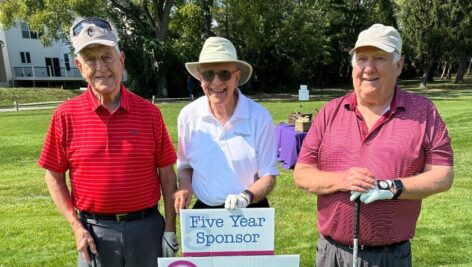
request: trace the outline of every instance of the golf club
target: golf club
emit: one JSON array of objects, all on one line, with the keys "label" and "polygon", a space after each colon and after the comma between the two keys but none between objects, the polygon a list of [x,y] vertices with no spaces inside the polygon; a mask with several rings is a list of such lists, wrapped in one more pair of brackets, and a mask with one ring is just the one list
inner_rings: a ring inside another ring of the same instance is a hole
[{"label": "golf club", "polygon": [[360,217],[360,207],[361,203],[360,201],[360,197],[359,197],[355,200],[354,205],[354,224],[353,235],[353,258],[352,263],[353,261],[353,267],[358,267],[358,256],[357,258],[358,252],[358,248],[359,244],[358,243],[359,239]]},{"label": "golf club", "polygon": [[[88,252],[91,258],[91,263],[92,267],[97,267],[96,256],[91,250],[90,247],[87,247]],[[86,227],[92,237],[94,236],[93,231],[92,225],[91,224],[87,224],[87,227]]]}]

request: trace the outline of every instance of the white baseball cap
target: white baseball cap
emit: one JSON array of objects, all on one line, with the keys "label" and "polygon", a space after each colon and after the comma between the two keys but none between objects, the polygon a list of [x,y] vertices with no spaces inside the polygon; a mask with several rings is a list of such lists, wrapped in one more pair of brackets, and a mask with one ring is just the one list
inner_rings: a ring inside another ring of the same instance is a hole
[{"label": "white baseball cap", "polygon": [[402,41],[401,37],[399,33],[395,28],[390,26],[386,26],[382,24],[374,24],[369,28],[361,32],[358,37],[357,41],[354,48],[348,53],[352,54],[358,47],[371,46],[376,47],[389,53],[396,51],[401,55],[402,49]]},{"label": "white baseball cap", "polygon": [[90,45],[95,44],[99,44],[109,46],[116,46],[118,42],[118,38],[111,26],[109,22],[103,19],[99,18],[86,18],[74,23],[70,30],[70,34],[72,42],[74,49],[74,54],[78,54],[82,49]]},{"label": "white baseball cap", "polygon": [[252,67],[249,63],[237,59],[237,53],[235,48],[233,44],[227,39],[220,37],[209,37],[205,42],[202,48],[199,58],[199,62],[189,62],[185,64],[186,67],[190,74],[199,80],[199,76],[198,69],[199,65],[205,63],[220,63],[231,62],[235,63],[240,71],[241,75],[239,82],[239,85],[243,85],[248,81],[252,74]]}]

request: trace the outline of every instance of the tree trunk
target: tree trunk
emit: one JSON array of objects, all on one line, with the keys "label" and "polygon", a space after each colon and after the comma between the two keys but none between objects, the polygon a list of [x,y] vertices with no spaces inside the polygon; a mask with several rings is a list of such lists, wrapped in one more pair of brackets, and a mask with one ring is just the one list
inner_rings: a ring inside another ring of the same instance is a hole
[{"label": "tree trunk", "polygon": [[427,80],[429,83],[434,81],[434,76],[436,68],[434,67],[435,65],[435,63],[431,64],[433,65],[430,65],[428,73]]},{"label": "tree trunk", "polygon": [[439,76],[441,73],[441,69],[442,65],[439,61],[438,63],[436,63],[435,71],[434,72],[434,76]]},{"label": "tree trunk", "polygon": [[464,82],[463,78],[465,71],[466,65],[467,67],[467,62],[468,58],[466,54],[462,54],[460,57],[459,61],[459,65],[454,82],[455,83],[460,83]]},{"label": "tree trunk", "polygon": [[450,80],[451,78],[453,64],[451,63],[449,63],[449,67],[447,73],[447,79]]},{"label": "tree trunk", "polygon": [[443,80],[445,76],[447,68],[447,62],[446,60],[443,64],[441,78],[440,76],[440,80]]},{"label": "tree trunk", "polygon": [[167,98],[169,95],[169,90],[167,87],[167,78],[164,72],[160,72],[160,74],[158,78],[157,92],[157,96],[160,98]]},{"label": "tree trunk", "polygon": [[203,37],[205,40],[214,35],[211,28],[212,21],[211,8],[213,6],[214,0],[201,0],[201,5],[203,13],[204,23],[204,30]]},{"label": "tree trunk", "polygon": [[423,74],[421,80],[420,88],[427,88],[427,84],[430,71],[431,67],[431,65],[430,64],[426,65],[423,69]]},{"label": "tree trunk", "polygon": [[467,74],[471,74],[470,73],[472,63],[472,59],[471,57],[469,64]]}]

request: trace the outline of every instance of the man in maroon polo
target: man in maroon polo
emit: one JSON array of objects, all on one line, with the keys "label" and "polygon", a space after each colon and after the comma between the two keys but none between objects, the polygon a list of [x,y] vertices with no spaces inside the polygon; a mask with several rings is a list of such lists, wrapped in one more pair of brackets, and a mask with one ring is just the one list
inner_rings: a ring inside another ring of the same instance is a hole
[{"label": "man in maroon polo", "polygon": [[401,90],[396,81],[402,70],[403,60],[401,56],[402,40],[396,28],[376,24],[359,34],[355,47],[351,50],[353,71],[352,76],[354,91],[327,103],[317,115],[301,149],[294,175],[296,185],[317,195],[318,225],[320,233],[317,246],[316,266],[351,266],[352,260],[354,200],[358,198],[363,202],[360,219],[360,261],[369,266],[412,266],[410,239],[414,238],[416,223],[420,213],[422,199],[433,194],[449,190],[453,181],[453,154],[446,126],[432,102],[427,98]]},{"label": "man in maroon polo", "polygon": [[[76,22],[72,27],[70,33],[75,55],[75,63],[88,84],[87,92],[62,104],[54,113],[38,164],[46,170],[45,178],[49,192],[56,206],[69,223],[75,235],[79,266],[151,266],[156,267],[158,257],[174,256],[178,248],[175,233],[175,215],[172,196],[176,189],[176,178],[173,166],[176,160],[176,155],[159,109],[148,101],[132,93],[122,84],[125,56],[118,48],[118,39],[110,24],[105,20],[98,18],[89,18]],[[156,207],[162,194],[164,200],[165,220]],[[68,170],[71,188],[70,193],[66,183],[66,174]]]}]

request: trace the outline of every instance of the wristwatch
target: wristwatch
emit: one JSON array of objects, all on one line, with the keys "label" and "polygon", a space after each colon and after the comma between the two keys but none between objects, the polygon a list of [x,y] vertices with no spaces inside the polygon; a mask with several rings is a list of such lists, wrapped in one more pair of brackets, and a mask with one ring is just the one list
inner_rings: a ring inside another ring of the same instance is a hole
[{"label": "wristwatch", "polygon": [[398,180],[393,180],[393,185],[396,191],[394,195],[393,199],[397,199],[401,194],[404,188],[402,181],[397,179]]}]

